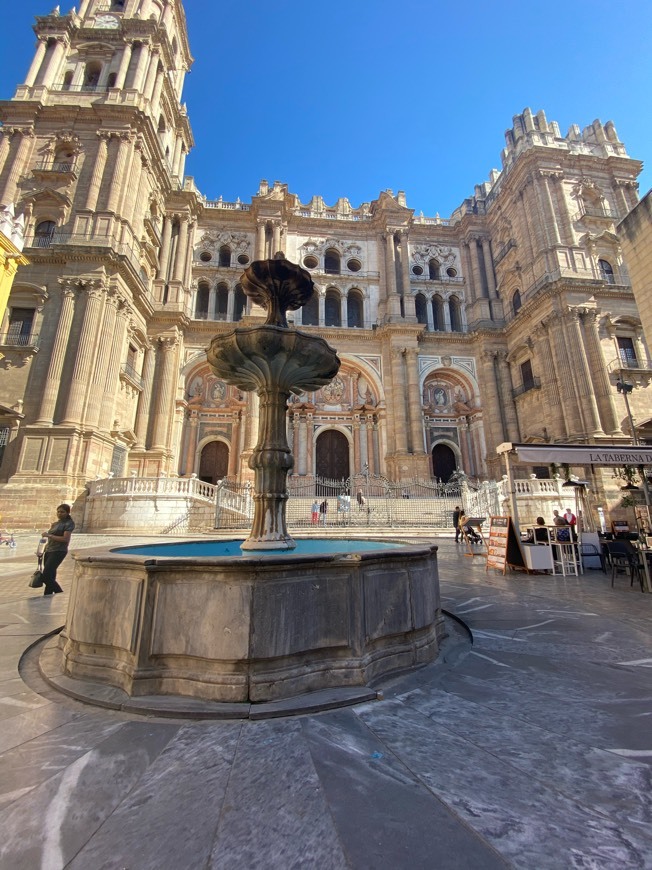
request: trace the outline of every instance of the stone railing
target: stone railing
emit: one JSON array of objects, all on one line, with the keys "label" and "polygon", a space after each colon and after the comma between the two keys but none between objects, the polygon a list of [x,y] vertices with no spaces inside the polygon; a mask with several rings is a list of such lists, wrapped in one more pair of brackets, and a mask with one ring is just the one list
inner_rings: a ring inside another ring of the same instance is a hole
[{"label": "stone railing", "polygon": [[204,499],[214,504],[218,487],[212,484],[204,482],[196,478],[149,477],[109,478],[93,481],[88,484],[90,491],[88,496],[117,496],[122,495],[179,496]]}]

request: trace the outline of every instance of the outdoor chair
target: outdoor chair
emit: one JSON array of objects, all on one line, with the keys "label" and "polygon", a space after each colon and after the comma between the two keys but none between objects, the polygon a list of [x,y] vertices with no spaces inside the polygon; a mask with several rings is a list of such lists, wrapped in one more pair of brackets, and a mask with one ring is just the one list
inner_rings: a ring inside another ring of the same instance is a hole
[{"label": "outdoor chair", "polygon": [[641,563],[638,551],[627,541],[611,541],[607,543],[612,570],[611,577],[611,586],[614,587],[616,572],[630,573],[630,586],[633,586],[635,573],[637,577],[642,591],[644,591],[643,567]]},{"label": "outdoor chair", "polygon": [[601,549],[599,550],[594,544],[588,543],[581,543],[581,555],[583,560],[583,564],[586,569],[588,563],[589,568],[594,566],[590,563],[591,556],[599,559],[601,570],[606,573],[605,557]]}]

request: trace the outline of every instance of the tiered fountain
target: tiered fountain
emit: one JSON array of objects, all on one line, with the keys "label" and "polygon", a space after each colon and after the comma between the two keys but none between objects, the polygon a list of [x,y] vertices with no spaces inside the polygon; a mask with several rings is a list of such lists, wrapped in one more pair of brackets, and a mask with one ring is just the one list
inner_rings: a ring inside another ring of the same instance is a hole
[{"label": "tiered fountain", "polygon": [[221,379],[260,396],[259,440],[249,463],[255,472],[255,507],[252,531],[244,541],[192,541],[93,551],[78,554],[67,620],[59,645],[63,658],[61,680],[108,683],[126,697],[176,695],[209,701],[254,703],[282,699],[321,689],[364,688],[384,675],[433,661],[443,632],[435,546],[407,546],[400,543],[328,539],[294,542],[286,527],[287,475],[293,463],[286,435],[286,411],[289,394],[317,389],[330,382],[340,368],[336,352],[322,339],[288,327],[285,311],[301,307],[314,290],[309,273],[278,255],[274,260],[253,262],[242,278],[243,291],[268,311],[265,325],[243,326],[211,341],[207,360]]}]

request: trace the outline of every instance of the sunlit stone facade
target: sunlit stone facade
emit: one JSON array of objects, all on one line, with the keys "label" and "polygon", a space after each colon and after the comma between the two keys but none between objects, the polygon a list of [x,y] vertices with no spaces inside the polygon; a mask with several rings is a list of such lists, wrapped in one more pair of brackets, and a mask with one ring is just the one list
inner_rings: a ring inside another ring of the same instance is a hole
[{"label": "sunlit stone facade", "polygon": [[[502,474],[496,446],[505,441],[629,441],[625,408],[615,388],[621,363],[636,386],[630,398],[637,421],[648,419],[650,362],[615,225],[636,205],[640,162],[629,157],[611,122],[561,133],[556,123],[528,109],[513,118],[498,170],[446,220],[414,212],[402,192],[382,191],[374,201],[353,207],[345,197],[328,206],[319,195],[302,204],[285,183],[262,181],[255,196],[233,202],[207,201],[183,167],[194,141],[182,97],[183,79],[192,62],[180,0],[82,0],[78,11],[36,19],[37,47],[29,71],[12,99],[0,104],[0,199],[25,217],[27,266],[20,268],[2,325],[0,424],[6,441],[0,466],[0,497],[16,525],[31,525],[57,502],[82,500],[86,481],[102,477],[197,476],[212,483],[225,476],[250,479],[248,460],[256,440],[257,400],[213,377],[204,353],[212,337],[256,316],[238,284],[244,266],[279,250],[311,272],[317,293],[294,317],[295,325],[324,336],[343,359],[339,376],[327,388],[297,397],[288,408],[288,432],[298,476],[344,477],[366,471],[397,479],[447,477],[457,467],[475,479]],[[22,342],[11,341],[17,318],[21,318]],[[20,420],[1,415],[21,402]]]}]

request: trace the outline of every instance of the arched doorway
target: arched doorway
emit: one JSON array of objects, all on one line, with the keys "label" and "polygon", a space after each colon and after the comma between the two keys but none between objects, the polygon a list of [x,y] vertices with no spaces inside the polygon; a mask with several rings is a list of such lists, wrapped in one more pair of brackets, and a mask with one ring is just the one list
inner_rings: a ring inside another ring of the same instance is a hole
[{"label": "arched doorway", "polygon": [[344,434],[336,430],[331,429],[323,432],[318,436],[316,443],[316,476],[339,480],[350,477],[349,454],[349,442]]},{"label": "arched doorway", "polygon": [[201,453],[199,475],[199,479],[205,482],[215,484],[228,475],[229,450],[228,445],[221,441],[214,441],[205,445]]},{"label": "arched doorway", "polygon": [[448,446],[444,444],[436,444],[432,450],[433,475],[444,482],[448,482],[451,476],[455,471],[457,466],[456,457],[454,451]]}]

